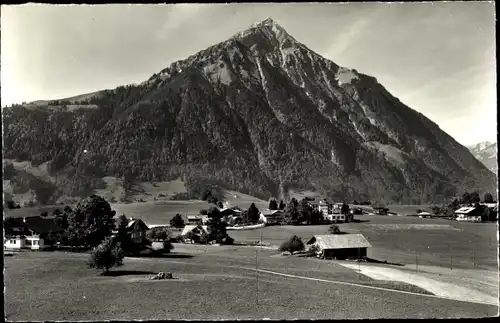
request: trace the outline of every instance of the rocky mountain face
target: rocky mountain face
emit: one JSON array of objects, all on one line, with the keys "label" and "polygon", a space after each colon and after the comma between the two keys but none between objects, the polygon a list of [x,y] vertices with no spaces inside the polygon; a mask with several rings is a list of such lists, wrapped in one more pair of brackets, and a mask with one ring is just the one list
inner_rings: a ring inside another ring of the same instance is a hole
[{"label": "rocky mountain face", "polygon": [[485,142],[479,143],[475,145],[468,147],[472,154],[490,170],[497,175],[498,164],[497,163],[497,154],[498,156],[497,147],[497,143],[492,143],[487,141]]},{"label": "rocky mountain face", "polygon": [[147,181],[168,180],[180,177],[189,183],[201,180],[266,199],[270,196],[285,197],[290,189],[308,189],[336,199],[368,199],[407,203],[436,202],[460,193],[464,190],[495,191],[495,176],[466,149],[423,115],[409,108],[388,92],[375,78],[338,65],[314,52],[296,40],[271,19],[267,19],[225,41],[172,64],[141,84],[98,92],[79,100],[67,100],[15,106],[3,109],[4,129],[4,158],[32,161],[35,165],[48,162],[50,172],[57,175],[55,196],[64,193],[78,195],[100,185],[99,178],[106,176],[120,176]]}]

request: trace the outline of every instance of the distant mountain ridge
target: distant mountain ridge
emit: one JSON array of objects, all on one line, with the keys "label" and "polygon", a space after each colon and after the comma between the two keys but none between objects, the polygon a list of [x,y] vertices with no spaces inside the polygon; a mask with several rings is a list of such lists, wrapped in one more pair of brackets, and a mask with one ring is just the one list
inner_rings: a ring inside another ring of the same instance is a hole
[{"label": "distant mountain ridge", "polygon": [[492,143],[488,141],[485,141],[468,147],[472,154],[480,161],[490,170],[497,175],[498,169],[497,157],[498,155],[497,146],[496,142]]},{"label": "distant mountain ridge", "polygon": [[180,178],[188,184],[201,180],[264,199],[274,196],[286,197],[290,189],[308,189],[336,199],[382,199],[389,202],[416,203],[439,201],[472,189],[482,192],[494,192],[496,185],[494,175],[467,150],[425,116],[409,108],[388,92],[375,78],[338,65],[322,57],[296,40],[272,19],[267,19],[229,39],[172,64],[139,85],[133,85],[94,93],[77,102],[53,102],[46,105],[19,105],[2,110],[5,126],[4,157],[38,164],[49,162],[49,172],[58,175],[56,197],[64,192],[78,195],[100,185],[100,177],[113,176],[148,181],[165,181]]}]

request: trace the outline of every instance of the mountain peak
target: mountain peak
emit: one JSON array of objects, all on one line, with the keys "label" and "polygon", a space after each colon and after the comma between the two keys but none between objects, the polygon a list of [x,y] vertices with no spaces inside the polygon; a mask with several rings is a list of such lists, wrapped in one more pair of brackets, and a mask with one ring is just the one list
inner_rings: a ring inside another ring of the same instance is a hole
[{"label": "mountain peak", "polygon": [[252,27],[265,26],[274,26],[272,25],[280,26],[270,17],[266,17],[264,20],[257,22],[252,25]]}]

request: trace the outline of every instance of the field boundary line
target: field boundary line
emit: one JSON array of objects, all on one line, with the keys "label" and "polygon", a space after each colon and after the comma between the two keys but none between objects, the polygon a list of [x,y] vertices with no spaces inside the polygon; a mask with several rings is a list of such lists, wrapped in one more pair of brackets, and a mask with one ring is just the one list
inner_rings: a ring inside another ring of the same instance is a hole
[{"label": "field boundary line", "polygon": [[350,286],[366,288],[370,289],[386,291],[406,294],[426,297],[442,299],[446,299],[463,302],[469,303],[498,306],[498,303],[485,302],[473,301],[468,301],[460,299],[448,297],[411,292],[398,290],[381,287],[370,286],[366,285],[346,282],[336,281],[295,275],[271,271],[262,269],[258,269],[245,267],[240,267],[244,269],[257,271],[275,275],[293,278],[323,282],[336,284]]}]

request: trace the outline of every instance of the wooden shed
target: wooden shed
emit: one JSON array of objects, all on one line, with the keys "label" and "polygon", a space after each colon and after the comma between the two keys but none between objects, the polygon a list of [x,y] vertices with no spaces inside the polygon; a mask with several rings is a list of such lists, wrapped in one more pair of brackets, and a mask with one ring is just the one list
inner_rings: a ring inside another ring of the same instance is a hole
[{"label": "wooden shed", "polygon": [[371,245],[362,234],[345,234],[341,235],[333,234],[328,235],[314,235],[306,244],[310,247],[315,246],[317,249],[317,254],[319,258],[336,259],[353,259],[367,257],[367,248],[371,247]]}]

